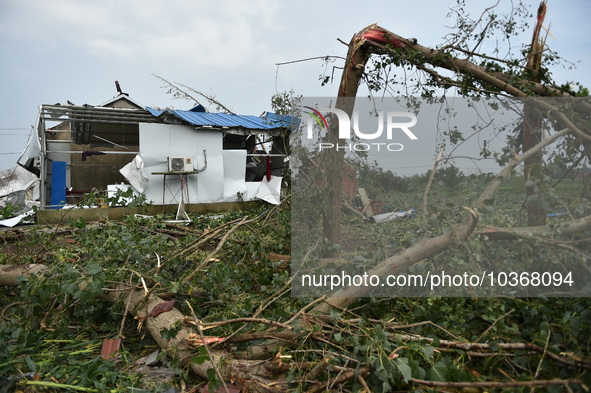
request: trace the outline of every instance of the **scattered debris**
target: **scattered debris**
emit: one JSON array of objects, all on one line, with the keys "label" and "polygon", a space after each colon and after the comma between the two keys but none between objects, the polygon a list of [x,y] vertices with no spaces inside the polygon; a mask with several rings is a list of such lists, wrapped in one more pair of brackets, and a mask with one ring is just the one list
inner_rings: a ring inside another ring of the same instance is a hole
[{"label": "scattered debris", "polygon": [[[189,335],[188,335],[186,339],[185,340],[188,346],[193,347],[197,347],[202,346],[204,345],[204,341],[200,336],[199,334],[194,333]],[[224,342],[227,339],[223,337],[205,337],[205,344],[211,344]]]},{"label": "scattered debris", "polygon": [[142,365],[135,370],[135,372],[142,375],[141,379],[143,387],[147,388],[151,386],[171,385],[174,378],[178,376],[179,372],[167,367],[151,367],[147,365]]},{"label": "scattered debris", "polygon": [[39,192],[39,178],[34,174],[25,169],[20,166],[15,167],[7,170],[0,171],[0,196],[5,196],[17,191],[26,191],[30,193],[32,200],[35,194],[38,198]]},{"label": "scattered debris", "polygon": [[546,217],[560,217],[565,215],[565,213],[563,212],[560,212],[556,213],[551,213],[546,215]]},{"label": "scattered debris", "polygon": [[23,379],[32,380],[38,377],[35,372],[29,372],[29,373],[9,375],[9,376],[0,380],[0,392],[9,392],[14,388],[14,384]]},{"label": "scattered debris", "polygon": [[115,339],[106,339],[103,344],[101,351],[101,357],[104,359],[115,359],[119,357],[119,353],[121,344],[121,338]]},{"label": "scattered debris", "polygon": [[408,218],[414,218],[415,213],[415,209],[413,208],[406,211],[402,211],[386,213],[375,215],[368,220],[377,223],[381,223]]},{"label": "scattered debris", "polygon": [[20,223],[32,223],[34,222],[29,220],[23,221],[26,218],[31,217],[35,215],[35,211],[31,208],[30,208],[24,212],[19,214],[16,216],[2,220],[0,220],[0,225],[5,227],[9,227],[11,228],[19,224]]},{"label": "scattered debris", "polygon": [[149,315],[149,317],[155,317],[162,313],[166,312],[172,309],[176,301],[174,299],[172,300],[157,304],[152,310]]},{"label": "scattered debris", "polygon": [[139,192],[142,193],[148,185],[149,179],[143,175],[144,163],[141,157],[138,154],[132,161],[120,169],[120,173],[127,179],[132,187]]},{"label": "scattered debris", "polygon": [[223,385],[217,389],[213,389],[210,385],[209,381],[200,391],[200,393],[232,393],[240,393],[241,389],[237,386],[229,383],[226,383],[227,392]]},{"label": "scattered debris", "polygon": [[362,212],[361,213],[366,215],[368,218],[373,216],[373,213],[371,205],[371,201],[368,197],[365,189],[363,188],[358,188],[358,194],[362,204],[363,208]]},{"label": "scattered debris", "polygon": [[26,217],[31,217],[35,215],[34,207],[40,206],[36,201],[39,195],[39,179],[33,174],[18,166],[17,167],[0,172],[0,219],[0,226],[13,227],[21,223],[33,223],[32,219],[23,221]]},{"label": "scattered debris", "polygon": [[157,350],[153,352],[145,359],[144,364],[148,366],[153,366],[158,363],[160,351],[158,350]]}]

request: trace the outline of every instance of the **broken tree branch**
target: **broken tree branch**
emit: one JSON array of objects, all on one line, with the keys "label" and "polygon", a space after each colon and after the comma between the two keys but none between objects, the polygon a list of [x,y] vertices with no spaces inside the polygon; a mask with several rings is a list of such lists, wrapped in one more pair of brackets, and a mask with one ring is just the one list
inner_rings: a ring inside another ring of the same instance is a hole
[{"label": "broken tree branch", "polygon": [[331,386],[344,383],[353,379],[358,375],[362,376],[368,374],[372,369],[368,366],[363,366],[356,370],[351,370],[343,373],[332,379],[314,386],[308,391],[311,393],[321,392],[324,391]]},{"label": "broken tree branch", "polygon": [[441,388],[503,388],[526,387],[549,386],[557,385],[561,386],[576,385],[583,385],[583,381],[578,379],[556,380],[519,381],[509,382],[444,382],[430,381],[413,378],[409,381],[416,384],[432,387]]},{"label": "broken tree branch", "polygon": [[[518,227],[506,228],[486,227],[485,229],[473,232],[475,234],[485,236],[492,240],[497,240],[510,239],[516,237],[544,236],[553,232],[554,230],[550,225],[543,225],[541,226]],[[585,231],[591,229],[591,215],[590,215],[565,223],[565,227],[561,228],[560,235],[565,236]]]},{"label": "broken tree branch", "polygon": [[221,240],[215,250],[210,253],[210,254],[206,256],[202,263],[182,281],[182,284],[186,284],[191,281],[192,281],[196,274],[208,264],[212,258],[216,255],[226,242],[229,236],[237,229],[242,225],[253,221],[255,220],[247,220],[247,217],[245,217],[228,231]]},{"label": "broken tree branch", "polygon": [[43,272],[43,271],[47,270],[47,266],[39,264],[30,264],[26,265],[0,265],[0,286],[19,286],[18,279],[20,277],[26,277],[32,274],[38,274]]},{"label": "broken tree branch", "polygon": [[226,393],[230,393],[224,379],[219,370],[216,363],[211,351],[210,352],[209,346],[205,338],[201,324],[201,322],[196,316],[194,311],[192,307],[187,300],[186,303],[190,309],[191,313],[199,334],[201,338],[212,365],[215,372],[222,384]]},{"label": "broken tree branch", "polygon": [[[465,241],[472,233],[477,225],[478,218],[471,214],[465,218],[460,226],[445,234],[432,238],[424,238],[401,253],[387,259],[371,270],[368,274],[382,277],[400,272],[418,262],[448,249],[457,241]],[[542,141],[529,150],[519,156],[515,156],[507,165],[489,184],[475,203],[477,210],[485,207],[485,201],[491,199],[497,189],[505,178],[511,174],[516,166],[532,155],[536,153],[559,138],[569,133],[570,129],[566,128]],[[345,308],[372,289],[368,286],[352,286],[340,289],[324,302],[313,309],[318,313],[329,313],[332,307]]]},{"label": "broken tree branch", "polygon": [[428,195],[433,181],[436,173],[437,167],[443,155],[444,148],[442,148],[436,159],[432,170],[426,187],[424,192],[423,201],[423,228],[426,232],[427,228],[428,204]]},{"label": "broken tree branch", "polygon": [[[526,343],[500,343],[496,344],[498,348],[507,351],[515,351],[520,350],[542,354],[553,360],[571,367],[585,369],[591,369],[591,363],[579,359],[571,360],[551,352],[547,352],[544,348],[534,344]],[[465,351],[481,351],[483,352],[491,350],[491,345],[483,343],[462,342],[446,340],[439,340],[440,347],[457,349]],[[432,343],[435,339],[427,337],[413,335],[393,334],[392,338],[397,340],[417,342],[423,342]]]}]

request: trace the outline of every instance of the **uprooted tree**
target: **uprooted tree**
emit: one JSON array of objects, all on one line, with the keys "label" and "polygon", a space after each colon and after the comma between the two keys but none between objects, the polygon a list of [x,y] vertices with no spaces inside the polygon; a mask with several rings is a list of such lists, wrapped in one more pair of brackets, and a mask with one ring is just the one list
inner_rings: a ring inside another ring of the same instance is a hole
[{"label": "uprooted tree", "polygon": [[[362,299],[371,289],[362,286],[345,288],[327,298],[301,299],[289,297],[291,281],[285,269],[286,255],[271,254],[289,251],[285,238],[289,231],[289,199],[280,206],[215,224],[196,220],[192,229],[150,220],[130,218],[122,224],[108,223],[89,228],[79,222],[47,234],[56,247],[39,253],[45,256],[19,259],[21,264],[0,267],[0,285],[19,289],[11,294],[21,298],[4,305],[0,318],[13,318],[0,333],[8,339],[9,349],[0,349],[0,356],[9,359],[0,365],[0,373],[10,369],[13,375],[25,374],[21,369],[47,370],[49,361],[34,361],[40,354],[26,348],[27,334],[76,331],[77,326],[59,320],[79,312],[89,318],[96,312],[106,321],[116,319],[121,326],[118,337],[149,332],[155,342],[182,368],[186,366],[224,392],[230,382],[247,391],[326,390],[386,391],[420,389],[533,389],[537,387],[573,390],[589,385],[589,330],[591,323],[588,300],[559,299],[549,302],[533,299],[407,299],[388,300]],[[531,110],[551,113],[557,132],[541,140],[519,133],[503,158],[506,166],[470,202],[455,221],[443,218],[439,229],[427,228],[414,238],[375,265],[370,273],[384,277],[420,262],[453,258],[500,257],[498,248],[509,247],[543,255],[550,247],[588,264],[591,217],[588,207],[569,211],[568,218],[551,225],[481,227],[481,217],[501,184],[520,163],[538,162],[542,148],[561,140],[564,148],[557,156],[572,167],[580,157],[588,157],[591,135],[585,121],[591,113],[587,100],[569,101],[569,112],[555,103],[536,99],[547,96],[573,98],[572,90],[550,84],[541,62],[524,64],[478,54],[479,47],[494,30],[514,26],[513,14],[503,23],[492,7],[472,24],[462,18],[459,32],[440,48],[430,49],[372,24],[355,35],[350,43],[338,97],[355,97],[361,80],[388,88],[396,81],[382,78],[388,65],[411,67],[420,73],[422,94],[436,94],[438,88],[453,89],[467,95],[506,95],[530,98]],[[336,170],[327,177],[330,210],[323,217],[326,238],[334,244],[342,243],[341,165],[331,165]],[[89,381],[57,374],[54,368],[27,384],[73,388]],[[542,188],[532,168],[532,191]],[[104,327],[78,320],[86,331]],[[373,53],[379,55],[371,71],[365,68]],[[31,235],[38,246],[45,235],[42,231]],[[338,135],[333,126],[327,136],[337,143]],[[542,21],[539,17],[533,42],[537,42]],[[90,385],[93,389],[104,390],[118,385]],[[329,158],[333,164],[342,159],[338,152]],[[353,110],[341,101],[336,104],[349,113]],[[177,299],[176,307],[170,308],[169,298]],[[76,245],[68,249],[64,236]],[[526,57],[536,54],[534,44]],[[111,314],[122,314],[122,321]]]},{"label": "uprooted tree", "polygon": [[[559,87],[550,82],[546,69],[542,67],[542,55],[546,49],[540,38],[541,25],[546,11],[546,4],[542,3],[539,10],[532,45],[526,53],[524,64],[477,54],[476,48],[468,49],[463,45],[472,31],[436,50],[419,45],[416,39],[406,39],[376,25],[370,25],[355,35],[351,41],[335,107],[352,115],[353,101],[344,98],[356,96],[358,84],[366,75],[365,65],[373,53],[381,55],[378,66],[369,72],[378,82],[391,83],[397,81],[381,79],[380,72],[392,64],[419,70],[426,79],[417,84],[423,94],[433,95],[436,88],[449,89],[453,87],[464,96],[509,96],[523,98],[523,122],[505,149],[506,155],[498,160],[507,164],[474,201],[470,212],[460,224],[452,226],[446,233],[433,237],[425,236],[413,246],[379,264],[370,272],[381,277],[402,271],[415,263],[440,253],[471,237],[479,221],[479,211],[485,210],[486,201],[493,199],[497,189],[505,179],[512,175],[519,164],[525,163],[526,194],[524,204],[527,208],[527,223],[532,226],[530,234],[544,232],[537,226],[545,224],[546,213],[541,200],[542,160],[542,150],[558,140],[562,144],[558,154],[572,168],[581,162],[581,157],[589,160],[591,135],[588,120],[591,110],[591,105],[586,98],[577,98],[569,85]],[[324,165],[327,186],[327,211],[324,217],[324,236],[330,242],[338,245],[342,243],[341,234],[342,166],[344,150],[330,149],[322,153],[329,164]],[[345,288],[339,292],[322,307],[327,312],[330,304],[340,307],[347,307],[359,297],[366,295],[372,287],[357,286]],[[591,216],[584,216],[565,224],[587,232],[591,224]],[[345,141],[339,139],[338,122],[332,122],[327,135],[327,141],[343,145]],[[553,119],[554,134],[542,138],[542,121],[544,117]],[[528,228],[494,228],[502,232],[518,231],[527,234]],[[472,58],[481,58],[481,65],[471,60]],[[485,29],[478,36],[482,38],[487,34]],[[456,53],[464,53],[466,58],[460,58]],[[440,70],[449,71],[453,75],[446,75]],[[549,227],[544,227],[549,233],[553,230]],[[551,97],[556,100],[543,99]]]},{"label": "uprooted tree", "polygon": [[[350,116],[353,110],[353,101],[344,98],[356,97],[359,85],[364,78],[366,64],[373,53],[382,56],[376,66],[370,73],[374,79],[373,84],[383,89],[389,83],[396,83],[395,79],[389,80],[383,76],[383,70],[392,65],[414,69],[422,74],[417,79],[426,78],[418,84],[423,95],[433,96],[436,87],[445,90],[453,89],[462,96],[510,96],[522,98],[529,97],[573,97],[575,93],[568,84],[559,87],[552,83],[547,68],[542,67],[542,59],[546,51],[545,40],[541,37],[542,25],[546,12],[546,5],[543,1],[539,8],[531,45],[525,54],[525,59],[507,60],[479,54],[477,50],[489,33],[487,29],[498,23],[494,14],[490,15],[486,27],[478,33],[474,32],[481,20],[475,22],[453,38],[443,47],[435,49],[420,45],[416,39],[407,39],[376,25],[368,26],[353,37],[350,43],[335,107],[343,110]],[[574,136],[581,144],[580,151],[568,154],[582,154],[589,158],[589,143],[591,139],[585,124],[574,124],[588,114],[591,108],[587,101],[575,101],[574,110],[578,120],[567,117],[561,108],[539,100],[528,101],[524,110],[526,114],[523,125],[515,139],[518,143],[512,147],[516,150],[522,148],[524,153],[535,148],[537,153],[528,155],[525,161],[525,176],[534,180],[540,177],[542,158],[541,147],[535,147],[541,140],[541,113],[553,113],[561,126],[570,128],[569,134]],[[329,206],[332,210],[328,211],[323,233],[333,243],[340,244],[340,208],[342,175],[340,171],[343,152],[329,150],[327,161],[335,164],[329,166],[332,170],[327,176],[331,189]],[[546,214],[534,204],[530,204],[528,218],[529,225],[542,225]],[[333,122],[327,137],[328,142],[339,143],[338,123]],[[476,45],[470,49],[469,44],[473,35],[478,38]],[[452,72],[448,77],[440,70]],[[528,197],[532,195],[531,187],[528,191]],[[480,59],[478,63],[471,58]]]}]

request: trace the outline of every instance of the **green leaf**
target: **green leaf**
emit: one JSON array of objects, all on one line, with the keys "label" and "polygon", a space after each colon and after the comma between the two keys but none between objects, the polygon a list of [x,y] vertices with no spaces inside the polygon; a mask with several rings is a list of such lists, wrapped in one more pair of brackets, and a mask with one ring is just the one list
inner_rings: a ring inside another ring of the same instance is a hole
[{"label": "green leaf", "polygon": [[428,370],[427,375],[430,381],[436,381],[445,382],[447,377],[447,365],[441,360],[438,362],[432,367]]},{"label": "green leaf", "polygon": [[26,356],[25,359],[25,361],[28,367],[31,372],[37,372],[38,370],[37,366],[33,360],[28,356]]},{"label": "green leaf", "polygon": [[429,346],[423,346],[425,347],[421,347],[421,351],[424,355],[426,359],[431,360],[433,359],[434,349],[433,347]]},{"label": "green leaf", "polygon": [[87,268],[87,272],[89,275],[93,275],[98,273],[102,271],[102,270],[101,266],[97,265],[91,265],[91,266]]},{"label": "green leaf", "polygon": [[388,340],[388,336],[386,332],[384,332],[384,331],[380,325],[377,325],[374,330],[375,334],[377,339],[381,341],[386,341]]},{"label": "green leaf", "polygon": [[408,359],[406,358],[397,358],[395,361],[396,366],[402,375],[404,382],[408,382],[412,377],[412,370],[409,364],[408,363]]},{"label": "green leaf", "polygon": [[209,381],[209,391],[212,393],[218,391],[221,386],[222,386],[222,382],[219,379],[214,369],[212,368],[211,368],[206,370],[207,377]]},{"label": "green leaf", "polygon": [[338,321],[340,318],[341,317],[341,313],[336,310],[332,309],[330,312],[330,316],[332,321]]},{"label": "green leaf", "polygon": [[192,358],[191,361],[192,363],[196,363],[200,365],[204,363],[205,361],[209,360],[209,357],[205,348],[206,347],[200,347],[199,350],[199,355]]},{"label": "green leaf", "polygon": [[431,341],[431,346],[437,348],[435,347],[439,347],[441,344],[441,343],[438,337],[435,336],[433,339],[432,343]]},{"label": "green leaf", "polygon": [[297,374],[296,376],[296,371],[294,368],[290,368],[286,376],[286,381],[289,382],[293,382],[296,380]]}]

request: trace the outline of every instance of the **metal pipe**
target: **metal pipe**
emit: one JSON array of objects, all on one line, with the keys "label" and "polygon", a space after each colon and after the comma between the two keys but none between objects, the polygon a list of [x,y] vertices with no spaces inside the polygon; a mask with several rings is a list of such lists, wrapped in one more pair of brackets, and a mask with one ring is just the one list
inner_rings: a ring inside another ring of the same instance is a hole
[{"label": "metal pipe", "polygon": [[39,107],[43,110],[53,110],[59,112],[72,112],[91,113],[89,112],[122,113],[127,112],[137,114],[147,114],[151,115],[151,113],[144,109],[119,108],[101,107],[89,107],[70,105],[52,105],[44,104]]},{"label": "metal pipe", "polygon": [[71,164],[73,163],[66,165],[69,167],[116,167],[120,168],[121,166],[118,164],[91,164],[87,163],[83,164]]},{"label": "metal pipe", "polygon": [[[139,154],[139,152],[131,151],[132,152],[124,151],[100,151],[98,152],[104,153],[108,155],[112,154],[119,155],[135,155]],[[48,151],[48,153],[53,154],[81,154],[85,152],[81,150],[75,151],[68,151],[54,150],[50,150],[52,151]]]},{"label": "metal pipe", "polygon": [[129,150],[129,148],[125,146],[118,144],[104,138],[100,137],[96,135],[92,135],[96,138],[105,142],[112,144],[114,146],[120,147],[125,149],[128,150]]},{"label": "metal pipe", "polygon": [[40,184],[40,204],[42,209],[46,208],[45,207],[46,201],[47,196],[46,196],[47,164],[45,129],[45,124],[40,115],[41,113],[41,107],[38,117],[36,131],[37,129],[37,138],[40,138]]},{"label": "metal pipe", "polygon": [[[61,119],[60,123],[91,123],[114,124],[132,124],[136,125],[142,123],[148,123],[147,121],[143,122],[139,121],[125,121],[105,120],[83,119]],[[43,120],[57,121],[50,117],[42,117]],[[157,123],[155,120],[153,123]]]},{"label": "metal pipe", "polygon": [[99,114],[95,113],[83,114],[71,113],[64,115],[65,117],[56,118],[52,117],[50,113],[44,113],[43,116],[48,116],[53,119],[56,120],[66,121],[73,118],[80,119],[92,120],[96,118],[110,120],[123,118],[126,119],[156,120],[156,118],[150,115],[132,114],[120,114],[116,115],[112,114]]},{"label": "metal pipe", "polygon": [[268,156],[273,157],[286,157],[289,155],[283,154],[274,154],[254,153],[248,153],[247,156],[249,157],[260,156],[264,157]]}]

